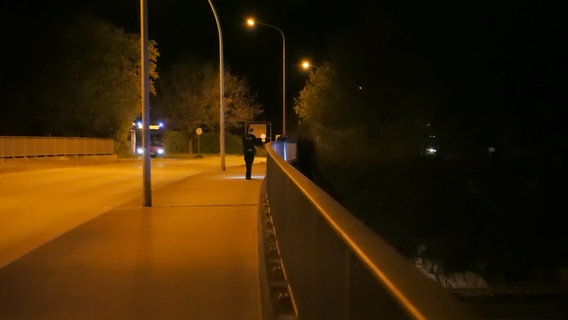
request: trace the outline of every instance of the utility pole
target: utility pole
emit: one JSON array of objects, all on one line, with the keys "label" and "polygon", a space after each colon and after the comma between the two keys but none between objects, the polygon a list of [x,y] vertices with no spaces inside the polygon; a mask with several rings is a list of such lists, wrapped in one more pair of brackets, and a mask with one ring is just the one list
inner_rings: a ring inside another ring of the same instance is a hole
[{"label": "utility pole", "polygon": [[149,74],[148,51],[148,34],[147,11],[147,0],[140,0],[140,20],[141,32],[140,36],[141,52],[141,59],[140,63],[141,67],[141,105],[142,109],[143,141],[144,152],[143,157],[143,207],[152,207],[151,181],[150,142],[150,116],[149,93]]}]

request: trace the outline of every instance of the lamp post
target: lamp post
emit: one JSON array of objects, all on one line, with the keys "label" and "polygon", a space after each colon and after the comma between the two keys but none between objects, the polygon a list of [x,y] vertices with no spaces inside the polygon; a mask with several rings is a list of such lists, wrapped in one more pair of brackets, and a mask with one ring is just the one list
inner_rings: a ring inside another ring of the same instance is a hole
[{"label": "lamp post", "polygon": [[[150,144],[150,131],[149,133],[150,121],[149,90],[149,73],[148,50],[148,33],[147,10],[147,0],[140,0],[140,38],[141,56],[140,60],[141,94],[142,123],[143,129],[142,139],[144,148],[143,169],[143,207],[152,207],[151,179]],[[217,24],[219,37],[220,67],[220,155],[221,161],[220,166],[222,171],[225,171],[225,144],[224,105],[224,77],[222,35],[220,23],[216,12],[211,0],[208,0],[214,15]]]},{"label": "lamp post", "polygon": [[286,132],[286,96],[285,65],[286,67],[285,58],[285,51],[286,53],[285,44],[285,36],[282,30],[274,25],[268,24],[262,22],[256,21],[252,18],[247,19],[247,24],[249,27],[253,27],[257,25],[265,26],[277,30],[281,34],[282,38],[282,136],[285,136]]},{"label": "lamp post", "polygon": [[141,34],[140,38],[141,50],[141,70],[140,74],[141,78],[141,98],[143,134],[142,137],[144,149],[143,164],[143,207],[152,207],[151,180],[150,145],[150,135],[149,128],[150,120],[149,91],[149,73],[148,50],[148,38],[147,15],[147,0],[140,0],[140,8]]},{"label": "lamp post", "polygon": [[214,15],[216,22],[218,31],[219,43],[219,77],[220,81],[219,85],[220,91],[219,93],[220,97],[220,137],[220,167],[221,171],[225,171],[225,128],[224,95],[224,75],[223,42],[221,26],[219,18],[211,0],[208,0],[210,6]]}]

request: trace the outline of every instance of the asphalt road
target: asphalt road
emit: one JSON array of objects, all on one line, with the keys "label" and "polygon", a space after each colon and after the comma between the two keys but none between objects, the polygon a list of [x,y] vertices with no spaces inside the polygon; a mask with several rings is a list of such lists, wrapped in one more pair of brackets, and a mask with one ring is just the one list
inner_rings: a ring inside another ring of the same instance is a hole
[{"label": "asphalt road", "polygon": [[141,172],[140,163],[129,161],[102,165],[13,172],[0,175],[5,184],[0,190],[0,254],[5,264],[0,268],[0,319],[137,319],[228,319],[261,320],[257,225],[258,203],[266,168],[263,159],[256,159],[252,180],[245,180],[242,157],[227,158],[227,171],[219,170],[219,158],[186,160],[160,159],[153,160],[153,207],[142,207]]},{"label": "asphalt road", "polygon": [[[0,163],[0,177],[2,182],[0,186],[0,268],[47,242],[83,223],[90,220],[119,205],[142,195],[142,161],[134,159],[123,160],[47,160],[29,160],[7,161]],[[152,159],[152,190],[198,173],[220,171],[220,157],[206,157],[199,159]],[[241,156],[226,156],[226,168],[242,166],[243,161]],[[257,163],[263,159],[257,159]]]}]

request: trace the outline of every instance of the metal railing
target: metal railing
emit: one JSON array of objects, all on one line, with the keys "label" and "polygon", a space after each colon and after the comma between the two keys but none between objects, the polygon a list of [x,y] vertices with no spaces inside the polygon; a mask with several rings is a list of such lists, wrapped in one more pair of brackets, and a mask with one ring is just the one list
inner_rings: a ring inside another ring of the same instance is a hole
[{"label": "metal railing", "polygon": [[299,319],[425,319],[473,319],[470,311],[443,288],[424,275],[406,258],[401,255],[378,235],[362,223],[343,207],[298,171],[278,154],[290,149],[283,142],[272,142],[267,147],[267,162],[266,189],[275,236],[284,274],[291,291],[291,297]]},{"label": "metal railing", "polygon": [[39,157],[68,156],[103,155],[110,155],[114,153],[114,141],[110,139],[82,138],[48,137],[30,137],[8,136],[0,136],[0,158],[16,158]]}]

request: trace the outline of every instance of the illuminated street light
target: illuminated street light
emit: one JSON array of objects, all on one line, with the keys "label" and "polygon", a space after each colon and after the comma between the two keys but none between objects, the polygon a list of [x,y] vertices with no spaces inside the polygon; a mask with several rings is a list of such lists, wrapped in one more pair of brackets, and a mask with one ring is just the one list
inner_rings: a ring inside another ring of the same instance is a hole
[{"label": "illuminated street light", "polygon": [[285,51],[286,53],[285,44],[285,36],[282,30],[276,26],[257,21],[252,18],[248,18],[246,23],[249,27],[253,27],[257,25],[265,26],[277,30],[281,34],[282,38],[282,118],[282,136],[285,136],[286,132],[286,102],[285,67]]},{"label": "illuminated street light", "polygon": [[303,60],[301,63],[301,67],[305,70],[311,69],[314,68],[318,68],[312,64],[311,63],[311,62],[307,60]]}]

